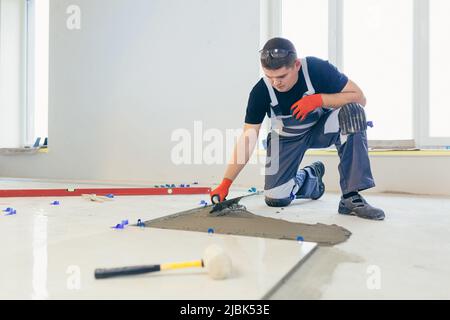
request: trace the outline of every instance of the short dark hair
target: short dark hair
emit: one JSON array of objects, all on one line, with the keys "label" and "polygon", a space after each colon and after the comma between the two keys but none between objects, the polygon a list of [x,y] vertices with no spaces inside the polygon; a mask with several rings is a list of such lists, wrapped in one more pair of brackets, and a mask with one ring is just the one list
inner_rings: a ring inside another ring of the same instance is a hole
[{"label": "short dark hair", "polygon": [[267,41],[262,50],[260,51],[264,51],[277,49],[281,49],[289,51],[289,53],[286,57],[280,58],[273,58],[270,54],[264,57],[265,58],[261,57],[260,60],[263,67],[270,70],[275,70],[284,67],[288,68],[292,67],[297,59],[297,55],[295,47],[292,42],[284,38],[276,37]]}]

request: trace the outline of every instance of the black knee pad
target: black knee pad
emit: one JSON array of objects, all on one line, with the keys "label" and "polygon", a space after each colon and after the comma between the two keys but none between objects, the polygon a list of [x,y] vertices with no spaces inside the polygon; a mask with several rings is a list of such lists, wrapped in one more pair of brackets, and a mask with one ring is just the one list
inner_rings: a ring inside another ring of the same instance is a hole
[{"label": "black knee pad", "polygon": [[278,199],[274,199],[266,197],[265,196],[265,201],[268,206],[273,207],[285,207],[289,205],[292,201],[292,199],[290,198]]},{"label": "black knee pad", "polygon": [[340,110],[338,115],[339,123],[341,130],[341,134],[346,135],[364,131],[368,130],[367,129],[367,124],[366,117],[364,109],[360,104],[355,103],[351,103],[343,106]]}]

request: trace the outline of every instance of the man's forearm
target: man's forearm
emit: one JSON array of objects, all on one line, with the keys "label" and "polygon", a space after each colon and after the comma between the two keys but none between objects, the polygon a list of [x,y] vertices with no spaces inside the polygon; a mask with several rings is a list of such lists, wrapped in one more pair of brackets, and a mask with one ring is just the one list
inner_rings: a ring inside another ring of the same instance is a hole
[{"label": "man's forearm", "polygon": [[225,178],[227,178],[233,181],[234,181],[239,174],[245,166],[247,164],[243,164],[229,163],[226,170],[224,177]]},{"label": "man's forearm", "polygon": [[365,107],[366,103],[366,99],[364,95],[358,92],[339,92],[341,93],[331,94],[322,94],[323,104],[324,106],[334,108],[339,108],[347,104],[352,103],[358,103]]},{"label": "man's forearm", "polygon": [[239,174],[248,162],[255,148],[258,137],[258,133],[254,130],[247,130],[242,134],[234,148],[233,154],[231,159],[227,167],[224,177],[234,181]]}]

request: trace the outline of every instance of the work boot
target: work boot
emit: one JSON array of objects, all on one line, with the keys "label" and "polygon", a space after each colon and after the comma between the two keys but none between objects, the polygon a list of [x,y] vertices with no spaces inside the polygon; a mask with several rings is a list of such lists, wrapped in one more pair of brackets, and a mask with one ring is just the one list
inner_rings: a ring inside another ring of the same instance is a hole
[{"label": "work boot", "polygon": [[[317,195],[311,196],[312,201],[313,200],[317,200],[322,197],[325,191],[325,186],[322,180],[322,176],[323,177],[325,172],[325,168],[324,164],[320,161],[317,161],[308,166],[307,166],[303,169],[305,169],[309,167],[314,173],[318,180],[318,187],[319,191]],[[296,196],[297,199],[301,199],[304,198],[300,194],[302,190],[301,188],[297,193]]]},{"label": "work boot", "polygon": [[358,194],[346,199],[342,197],[339,205],[338,211],[340,214],[351,215],[355,215],[361,218],[375,220],[383,220],[385,217],[384,211],[378,208],[373,207],[369,204],[367,202],[360,194]]}]

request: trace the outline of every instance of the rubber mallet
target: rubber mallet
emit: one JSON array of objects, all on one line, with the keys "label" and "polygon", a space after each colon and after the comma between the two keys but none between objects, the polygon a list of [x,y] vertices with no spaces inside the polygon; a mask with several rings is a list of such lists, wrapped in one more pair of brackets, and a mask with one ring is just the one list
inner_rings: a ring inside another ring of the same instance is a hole
[{"label": "rubber mallet", "polygon": [[225,279],[229,277],[231,273],[232,266],[230,257],[225,252],[222,248],[216,245],[210,245],[205,251],[203,259],[199,260],[185,262],[167,263],[155,265],[150,265],[134,266],[114,268],[99,268],[95,270],[95,279],[102,279],[121,276],[125,276],[170,270],[189,268],[206,268],[209,276],[213,279],[218,280]]}]

